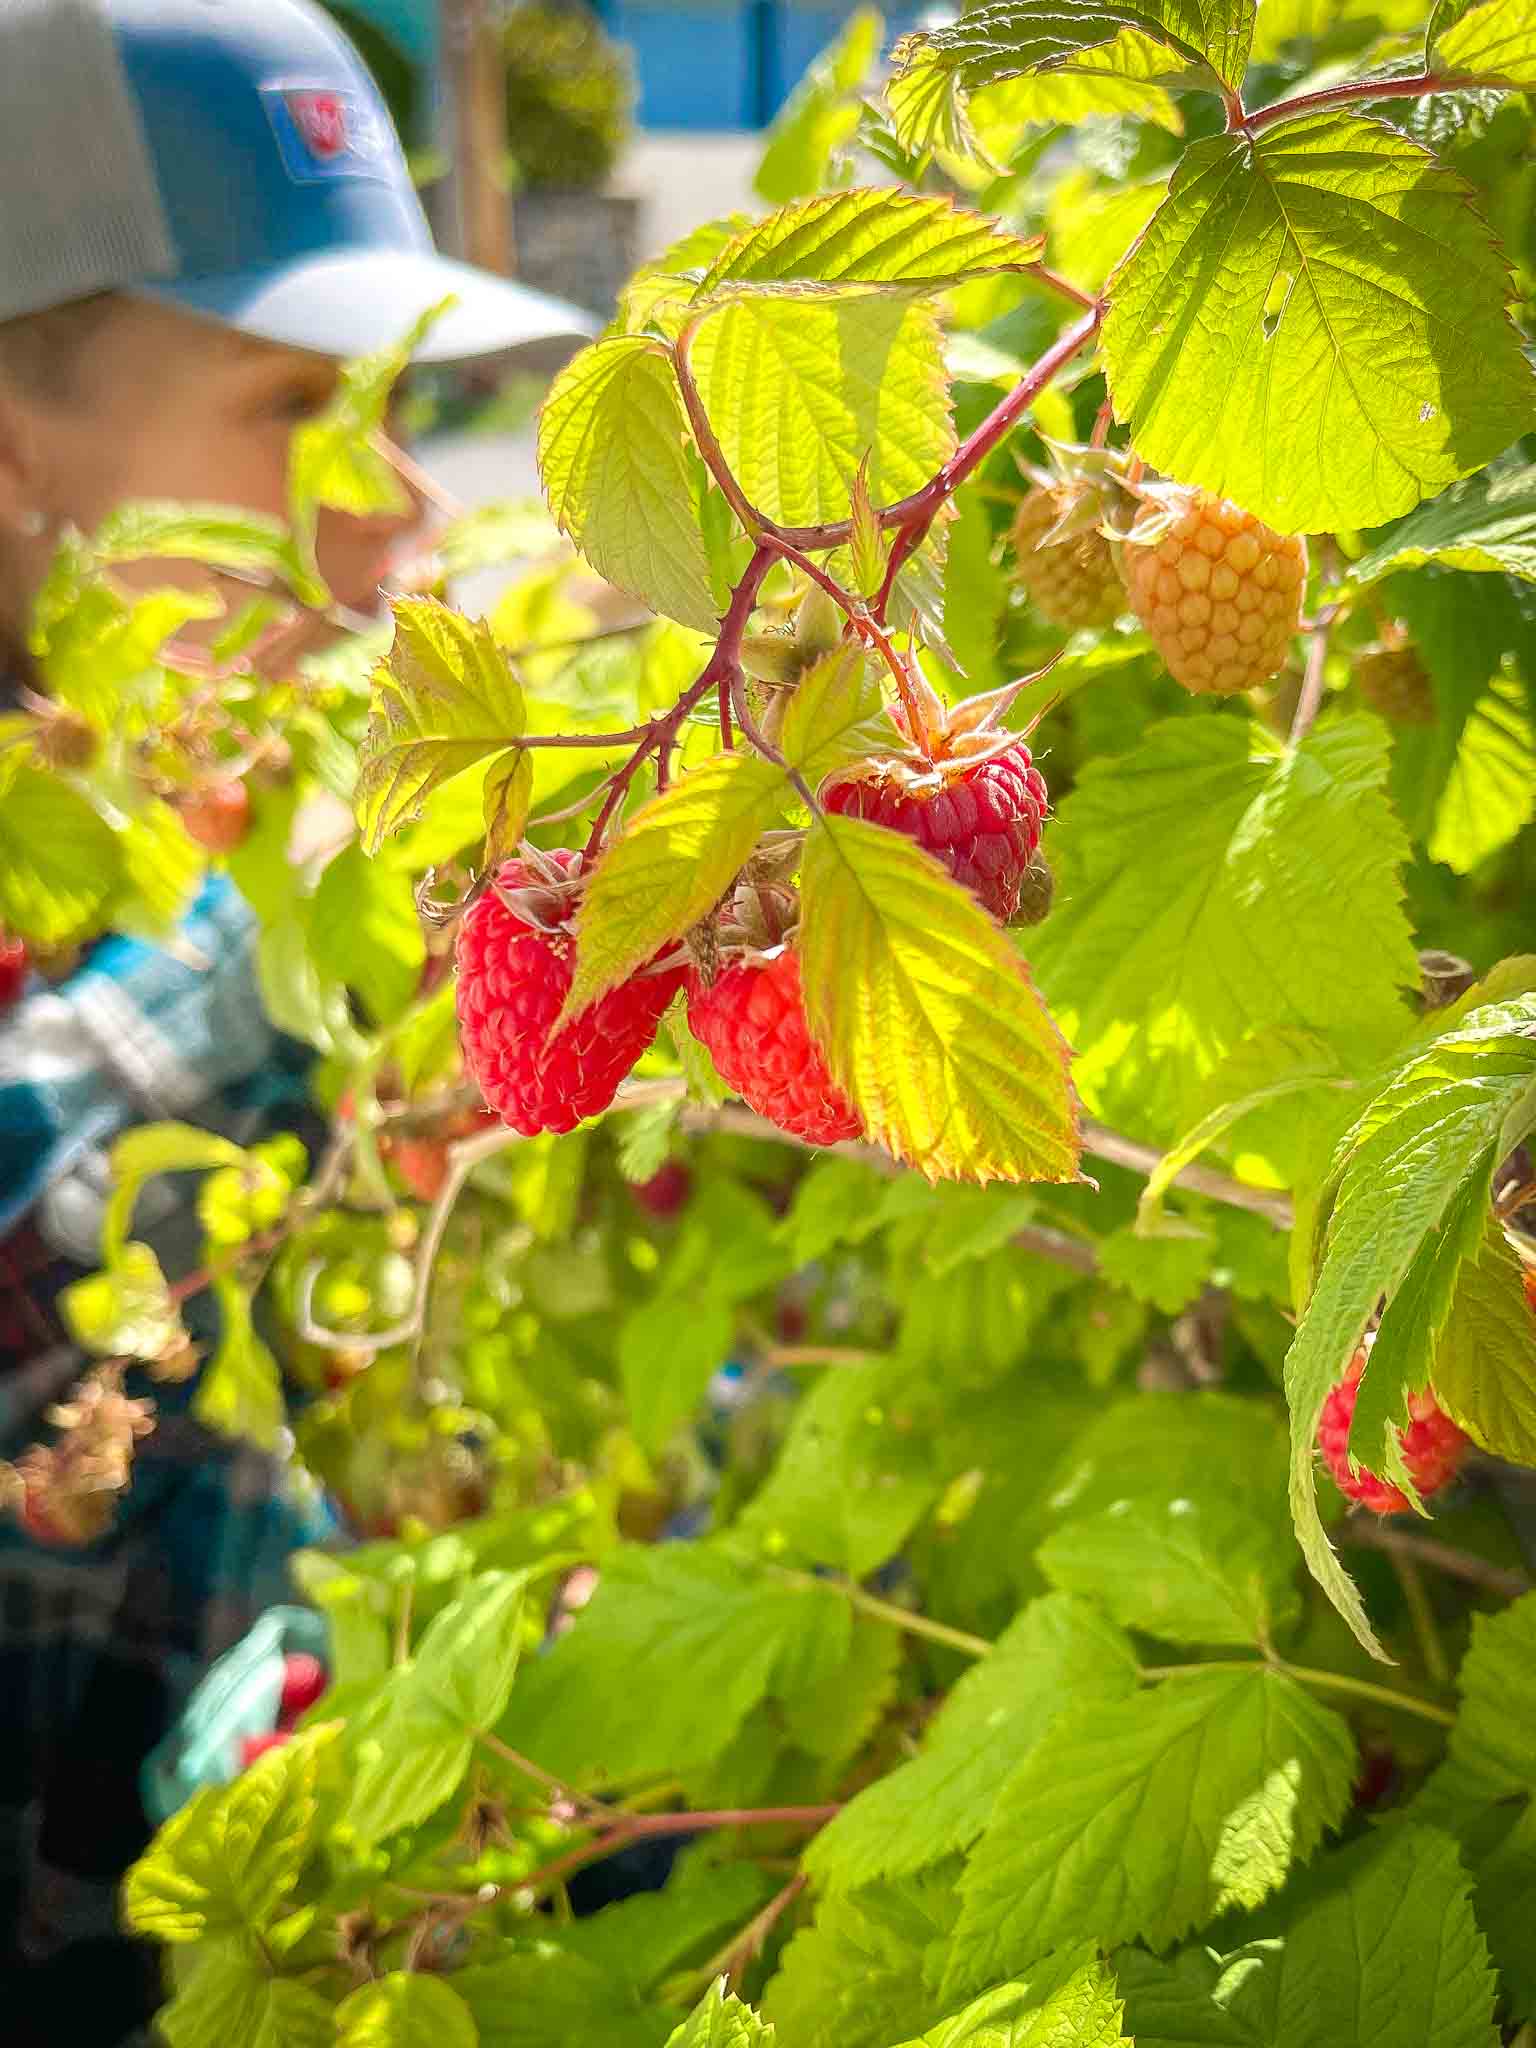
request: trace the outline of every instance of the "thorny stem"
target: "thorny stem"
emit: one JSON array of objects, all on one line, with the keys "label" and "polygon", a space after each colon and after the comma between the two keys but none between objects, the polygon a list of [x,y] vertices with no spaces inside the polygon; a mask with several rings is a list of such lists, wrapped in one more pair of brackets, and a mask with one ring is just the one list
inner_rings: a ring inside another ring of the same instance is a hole
[{"label": "thorny stem", "polygon": [[744,674],[738,665],[731,679],[730,687],[731,705],[738,727],[753,748],[785,773],[791,785],[814,817],[821,817],[820,805],[803,776],[766,737],[757,726],[746,700]]},{"label": "thorny stem", "polygon": [[641,765],[657,744],[655,739],[637,747],[628,761],[611,777],[608,789],[591,828],[581,856],[584,869],[598,856],[610,819],[621,804],[630,785]]},{"label": "thorny stem", "polygon": [[1228,131],[1253,135],[1277,123],[1329,108],[1389,98],[1417,98],[1430,94],[1474,87],[1478,81],[1468,77],[1448,77],[1426,72],[1406,78],[1390,80],[1358,80],[1281,101],[1247,114],[1238,102],[1228,101]]},{"label": "thorny stem", "polygon": [[475,1733],[477,1740],[496,1757],[573,1809],[605,1825],[614,1817],[610,1809],[582,1794],[532,1760],[510,1746],[489,1730],[477,1729]]},{"label": "thorny stem", "polygon": [[1097,311],[1099,303],[1093,294],[1077,286],[1057,272],[1042,264],[1034,264],[1023,274],[1029,281],[1038,283],[1064,297],[1085,311]]},{"label": "thorny stem", "polygon": [[1330,606],[1321,611],[1310,634],[1302,685],[1289,731],[1289,745],[1295,747],[1308,735],[1321,707],[1330,630],[1338,610]]},{"label": "thorny stem", "polygon": [[709,420],[691,368],[691,348],[698,329],[706,315],[701,313],[687,324],[671,350],[673,367],[696,443],[702,459],[749,536],[755,540],[765,532],[776,530],[749,501],[731,470]]},{"label": "thorny stem", "polygon": [[915,700],[909,675],[883,628],[884,609],[903,555],[900,550],[907,535],[905,528],[896,538],[879,595],[868,607],[850,596],[837,581],[809,556],[789,542],[770,535],[769,543],[777,548],[781,556],[823,589],[844,612],[857,636],[877,652],[889,671],[915,736],[922,731],[920,708]]},{"label": "thorny stem", "polygon": [[1388,1555],[1412,1559],[1435,1568],[1466,1583],[1478,1586],[1512,1600],[1531,1590],[1531,1577],[1524,1571],[1497,1566],[1476,1555],[1459,1550],[1432,1537],[1395,1529],[1388,1523],[1351,1517],[1338,1529],[1338,1540],[1348,1545],[1378,1550]]},{"label": "thorny stem", "polygon": [[760,1954],[773,1928],[807,1883],[806,1873],[798,1870],[786,1883],[706,1964],[688,1973],[687,1983],[708,1985],[723,1973],[734,1988],[746,1966]]},{"label": "thorny stem", "polygon": [[810,1806],[682,1812],[624,1816],[588,1842],[577,1845],[530,1875],[518,1888],[537,1891],[562,1881],[580,1868],[622,1851],[636,1841],[652,1837],[758,1825],[821,1827],[841,1810],[838,1804]]}]

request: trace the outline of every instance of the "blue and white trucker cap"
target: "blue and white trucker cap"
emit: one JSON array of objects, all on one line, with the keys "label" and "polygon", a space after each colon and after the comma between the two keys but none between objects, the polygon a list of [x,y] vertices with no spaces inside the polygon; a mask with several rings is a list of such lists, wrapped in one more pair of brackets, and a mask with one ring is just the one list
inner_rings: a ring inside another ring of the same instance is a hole
[{"label": "blue and white trucker cap", "polygon": [[380,92],[345,36],[311,0],[0,0],[0,321],[111,289],[160,300],[252,335],[341,358],[395,343],[422,313],[452,294],[458,302],[434,326],[419,354],[428,361],[467,358],[537,340],[589,335],[595,324],[575,307],[438,255]]}]

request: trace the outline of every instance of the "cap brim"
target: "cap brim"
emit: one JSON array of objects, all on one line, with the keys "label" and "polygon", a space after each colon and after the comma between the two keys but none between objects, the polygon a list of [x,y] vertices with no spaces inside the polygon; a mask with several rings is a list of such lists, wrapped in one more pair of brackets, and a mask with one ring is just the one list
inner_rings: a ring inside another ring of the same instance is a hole
[{"label": "cap brim", "polygon": [[267,340],[347,360],[398,342],[421,315],[448,297],[455,301],[433,326],[416,356],[420,362],[442,362],[472,358],[552,339],[584,340],[597,333],[599,323],[590,315],[562,301],[429,251],[361,249],[310,257],[276,269],[142,284],[139,293]]}]

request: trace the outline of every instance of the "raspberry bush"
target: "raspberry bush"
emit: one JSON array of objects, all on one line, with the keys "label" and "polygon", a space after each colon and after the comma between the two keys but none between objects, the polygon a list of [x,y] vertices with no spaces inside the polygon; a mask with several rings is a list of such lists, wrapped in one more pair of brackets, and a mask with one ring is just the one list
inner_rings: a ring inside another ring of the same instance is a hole
[{"label": "raspberry bush", "polygon": [[[193,1414],[333,1492],[361,1543],[297,1567],[330,1636],[320,1696],[240,1746],[131,1873],[124,1915],[166,1950],[169,2048],[441,2041],[443,2048],[977,2048],[994,2043],[1510,2044],[1536,2029],[1536,1779],[1524,1705],[1536,1683],[1529,1474],[1536,1461],[1536,468],[1532,467],[1536,28],[1517,0],[1438,0],[1425,24],[1395,5],[999,3],[911,37],[882,65],[883,24],[860,12],[800,86],[763,159],[764,215],[708,225],[634,277],[608,330],[554,382],[538,428],[545,497],[452,520],[381,631],[296,660],[316,612],[315,508],[390,497],[384,404],[410,346],[353,369],[335,412],[299,437],[287,529],[200,508],[136,507],[63,549],[35,621],[41,689],[0,732],[0,932],[32,990],[112,926],[165,932],[216,862],[253,907],[270,1013],[308,1047],[320,1135],[256,1145],[165,1123],[120,1139],[99,1268],[67,1300],[87,1367],[2,1487],[33,1540],[76,1551],[106,1532],[165,1383],[195,1378]],[[199,655],[183,639],[209,599],[117,581],[117,564],[152,556],[217,562],[269,587]],[[134,1231],[140,1192],[160,1175],[196,1175],[201,1263],[170,1273]],[[488,621],[453,609],[452,578],[495,560],[520,564]]]}]

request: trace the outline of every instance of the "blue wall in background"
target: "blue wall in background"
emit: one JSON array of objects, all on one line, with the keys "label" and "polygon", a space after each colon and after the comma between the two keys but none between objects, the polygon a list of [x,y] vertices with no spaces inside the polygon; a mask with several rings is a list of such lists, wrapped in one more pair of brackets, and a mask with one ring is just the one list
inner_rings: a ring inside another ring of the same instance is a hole
[{"label": "blue wall in background", "polygon": [[[644,127],[707,130],[760,128],[770,121],[814,56],[840,33],[851,7],[800,5],[791,0],[691,0],[691,4],[666,4],[666,0],[596,0],[596,8],[609,30],[632,47],[640,90],[639,119]],[[917,10],[892,10],[886,14],[887,47],[917,22]]]}]

